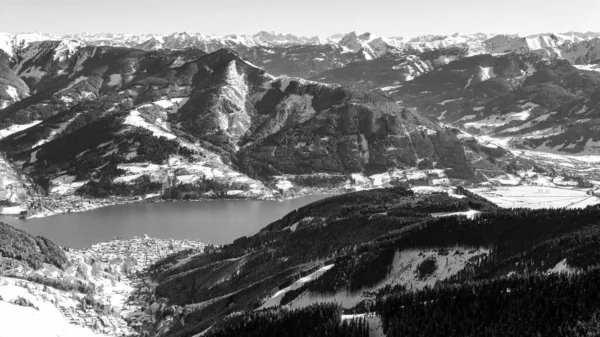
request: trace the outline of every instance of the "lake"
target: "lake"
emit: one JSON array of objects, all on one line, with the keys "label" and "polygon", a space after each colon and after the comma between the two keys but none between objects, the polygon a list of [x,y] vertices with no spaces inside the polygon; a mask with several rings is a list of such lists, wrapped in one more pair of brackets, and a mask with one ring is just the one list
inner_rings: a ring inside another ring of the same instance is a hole
[{"label": "lake", "polygon": [[135,203],[106,207],[79,213],[62,214],[44,218],[21,220],[8,216],[0,216],[1,221],[32,234],[46,237],[60,245],[76,248],[86,248],[96,243],[111,240],[116,237],[129,238],[146,234],[151,237],[161,238],[190,239],[216,244],[230,243],[238,237],[253,235],[268,224],[279,219],[291,211],[326,197],[324,194],[319,196],[310,196],[278,202],[249,200],[223,200],[188,202]]}]

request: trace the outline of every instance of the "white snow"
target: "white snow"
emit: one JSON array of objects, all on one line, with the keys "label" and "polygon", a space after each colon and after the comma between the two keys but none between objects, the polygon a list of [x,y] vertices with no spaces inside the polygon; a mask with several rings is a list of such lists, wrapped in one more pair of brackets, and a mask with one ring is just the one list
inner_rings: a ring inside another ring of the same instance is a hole
[{"label": "white snow", "polygon": [[50,195],[71,195],[80,187],[84,185],[88,181],[80,181],[76,182],[75,180],[76,176],[62,175],[51,180],[50,189]]},{"label": "white snow", "polygon": [[443,120],[444,119],[447,112],[447,110],[443,110],[445,111],[442,111],[440,115],[437,119],[439,120]]},{"label": "white snow", "polygon": [[12,206],[8,207],[0,207],[0,214],[11,215],[17,215],[26,210],[26,208],[21,206]]},{"label": "white snow", "polygon": [[459,98],[455,99],[451,99],[445,100],[437,104],[444,106],[448,103],[456,101],[462,100],[462,98]]},{"label": "white snow", "polygon": [[[374,292],[383,287],[390,285],[404,285],[410,290],[415,290],[422,289],[426,286],[432,286],[438,281],[444,280],[464,269],[470,263],[474,263],[480,258],[488,254],[491,250],[481,247],[477,248],[465,247],[447,247],[445,255],[441,253],[442,249],[410,249],[396,252],[391,268],[390,272],[384,280],[375,286],[353,293],[343,290],[333,294],[315,294],[305,292],[287,305],[292,309],[301,308],[317,303],[335,302],[346,308],[351,308],[369,296],[366,292]],[[422,279],[418,277],[417,268],[422,262],[429,258],[435,259],[437,268],[433,274]]]},{"label": "white snow", "polygon": [[74,40],[62,40],[60,44],[59,44],[54,51],[54,55],[53,57],[55,61],[64,61],[73,55],[80,47],[84,46],[84,43]]},{"label": "white snow", "polygon": [[109,83],[106,85],[111,86],[116,86],[122,83],[122,78],[121,74],[111,74],[109,78]]},{"label": "white snow", "polygon": [[[28,288],[13,285],[16,280],[2,277],[0,277],[0,316],[1,320],[0,329],[0,336],[5,337],[27,336],[28,337],[40,336],[73,337],[95,337],[102,336],[95,333],[88,329],[78,326],[70,324],[61,313],[53,302],[58,300],[58,298],[53,298],[43,299],[30,293]],[[10,303],[20,298],[26,299],[36,307],[27,307]]]},{"label": "white snow", "polygon": [[433,213],[429,214],[432,216],[437,218],[438,217],[459,216],[465,216],[470,219],[473,219],[482,212],[475,210],[468,210],[470,211],[453,212]]},{"label": "white snow", "polygon": [[537,124],[538,123],[545,121],[553,115],[557,113],[558,112],[549,112],[551,113],[544,114],[537,117],[528,121],[525,123],[516,127],[513,127],[508,129],[502,130],[502,133],[506,133],[519,131],[523,129],[531,127]]},{"label": "white snow", "polygon": [[0,130],[0,139],[2,139],[8,137],[8,136],[21,131],[25,130],[34,126],[42,122],[41,120],[37,120],[27,124],[15,124],[7,128]]},{"label": "white snow", "polygon": [[545,208],[584,208],[589,205],[600,204],[600,198],[586,194],[589,189],[584,189],[561,187],[553,187],[550,182],[546,182],[547,186],[528,185],[510,186],[486,188],[479,188],[471,189],[471,192],[478,194],[495,203],[500,207],[511,208],[530,208],[534,209]]},{"label": "white snow", "polygon": [[33,77],[38,78],[42,77],[46,75],[46,72],[42,71],[41,68],[41,67],[36,66],[28,68],[26,71],[25,71],[19,74],[20,77]]},{"label": "white snow", "polygon": [[545,272],[547,273],[545,274],[571,274],[575,272],[576,271],[567,264],[567,259],[565,258],[554,266],[554,267]]},{"label": "white snow", "polygon": [[468,88],[471,84],[472,80],[474,76],[471,76],[467,82],[464,88],[464,89]]},{"label": "white snow", "polygon": [[11,98],[13,102],[15,102],[19,100],[18,92],[16,88],[10,85],[9,84],[6,88],[6,92]]},{"label": "white snow", "polygon": [[600,72],[600,64],[588,64],[586,65],[572,65],[576,68],[582,70],[593,71]]},{"label": "white snow", "polygon": [[581,114],[586,112],[588,108],[587,107],[586,105],[583,105],[579,110],[574,113],[575,114]]},{"label": "white snow", "polygon": [[369,325],[369,329],[368,336],[371,337],[385,337],[383,330],[381,319],[376,313],[372,313],[370,314],[358,314],[342,315],[341,319],[343,320],[360,319],[364,318]]},{"label": "white snow", "polygon": [[403,86],[401,85],[398,85],[394,86],[389,86],[378,88],[382,91],[389,91],[400,88]]},{"label": "white snow", "polygon": [[176,113],[189,99],[189,97],[184,97],[182,98],[173,98],[169,100],[161,100],[153,102],[154,105],[158,105],[169,113]]},{"label": "white snow", "polygon": [[149,123],[140,116],[140,112],[136,110],[132,110],[123,123],[125,124],[137,127],[141,127],[146,129],[152,132],[155,137],[165,137],[169,139],[175,139],[176,136],[169,132],[155,125]]},{"label": "white snow", "polygon": [[283,93],[284,92],[292,81],[297,82],[303,85],[313,84],[316,85],[325,86],[329,87],[334,85],[318,82],[306,80],[302,78],[298,77],[289,77],[286,76],[275,79],[275,81],[280,81],[280,89]]},{"label": "white snow", "polygon": [[276,187],[284,191],[288,190],[294,187],[292,183],[290,181],[286,180],[280,180],[276,183]]},{"label": "white snow", "polygon": [[291,285],[277,292],[256,310],[279,306],[282,299],[285,294],[289,291],[294,290],[299,288],[308,282],[314,281],[335,265],[331,264],[323,267],[309,275],[299,279]]},{"label": "white snow", "polygon": [[493,70],[493,67],[480,67],[479,73],[480,79],[481,81],[485,81],[496,77],[496,76]]},{"label": "white snow", "polygon": [[501,115],[492,115],[483,119],[472,122],[465,123],[463,127],[470,128],[474,128],[479,130],[485,134],[489,133],[499,127],[507,124],[513,121],[523,121],[530,117],[531,110],[526,110],[519,112],[512,112],[507,114]]},{"label": "white snow", "polygon": [[136,175],[131,175],[118,177],[113,180],[114,183],[128,183],[143,176],[142,174],[134,174]]},{"label": "white snow", "polygon": [[37,149],[39,150],[32,151],[30,155],[30,158],[29,163],[33,164],[34,163],[37,161],[37,153],[41,150]]}]

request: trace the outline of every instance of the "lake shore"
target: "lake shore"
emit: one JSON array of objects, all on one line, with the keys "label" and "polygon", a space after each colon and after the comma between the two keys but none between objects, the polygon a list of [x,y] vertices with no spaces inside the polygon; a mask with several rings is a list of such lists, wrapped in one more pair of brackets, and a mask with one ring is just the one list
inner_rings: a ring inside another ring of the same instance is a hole
[{"label": "lake shore", "polygon": [[103,207],[86,207],[87,211],[60,213],[50,216],[19,219],[10,215],[0,216],[1,221],[32,234],[47,237],[58,244],[78,248],[83,248],[101,242],[111,240],[115,237],[128,237],[145,235],[166,239],[170,238],[200,240],[217,245],[229,243],[242,236],[254,235],[265,226],[293,211],[308,204],[323,199],[326,195],[311,195],[303,197],[278,201],[238,199],[213,199],[185,202],[165,202],[158,200],[134,200]]},{"label": "lake shore", "polygon": [[313,188],[309,189],[304,189],[297,193],[288,193],[284,195],[264,196],[259,195],[240,197],[235,195],[231,196],[209,196],[198,199],[162,199],[160,194],[150,194],[145,196],[127,197],[88,198],[73,195],[38,197],[34,198],[24,205],[0,208],[0,214],[5,215],[13,215],[21,219],[30,219],[43,218],[63,214],[84,212],[101,208],[132,203],[183,202],[200,202],[220,200],[250,200],[279,202],[301,198],[309,196],[331,195],[331,196],[354,191],[341,188],[328,189],[318,188]]}]

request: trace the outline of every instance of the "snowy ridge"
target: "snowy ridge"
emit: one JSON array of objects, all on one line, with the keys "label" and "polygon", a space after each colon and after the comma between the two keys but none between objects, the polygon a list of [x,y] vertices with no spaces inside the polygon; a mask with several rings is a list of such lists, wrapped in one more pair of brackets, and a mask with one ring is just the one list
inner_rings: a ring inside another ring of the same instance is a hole
[{"label": "snowy ridge", "polygon": [[222,36],[189,32],[177,32],[168,34],[136,33],[79,33],[60,36],[40,33],[30,33],[13,35],[0,32],[0,48],[12,56],[12,45],[23,40],[26,46],[38,41],[62,40],[77,40],[89,45],[126,47],[148,50],[198,48],[207,52],[212,52],[222,48],[227,48],[242,51],[255,47],[285,47],[299,45],[317,45],[330,44],[340,46],[349,52],[362,53],[366,59],[377,58],[390,51],[401,50],[412,52],[432,51],[453,46],[467,47],[469,55],[488,53],[501,53],[517,51],[541,51],[547,56],[559,56],[577,63],[591,63],[591,59],[584,62],[580,61],[589,57],[589,50],[597,47],[588,47],[588,42],[598,38],[600,33],[579,33],[575,32],[550,34],[538,34],[529,36],[511,35],[496,35],[483,33],[443,35],[426,35],[409,38],[405,37],[377,37],[367,32],[359,35],[355,32],[334,35],[329,37],[307,37],[263,31],[253,35],[239,35],[235,34]]}]

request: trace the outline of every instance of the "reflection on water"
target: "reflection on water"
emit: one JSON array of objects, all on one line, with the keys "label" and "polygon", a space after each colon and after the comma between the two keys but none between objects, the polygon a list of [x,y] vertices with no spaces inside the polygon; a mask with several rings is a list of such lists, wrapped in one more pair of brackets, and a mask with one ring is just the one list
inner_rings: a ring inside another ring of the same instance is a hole
[{"label": "reflection on water", "polygon": [[310,196],[281,202],[247,200],[223,200],[192,202],[138,203],[107,207],[80,213],[64,214],[40,219],[20,220],[7,216],[1,216],[0,220],[23,230],[31,234],[45,236],[58,244],[75,248],[84,248],[96,243],[111,240],[117,237],[129,238],[146,234],[152,237],[199,240],[207,243],[222,244],[229,243],[238,237],[252,235],[270,223],[281,218],[287,213],[326,196]]}]

